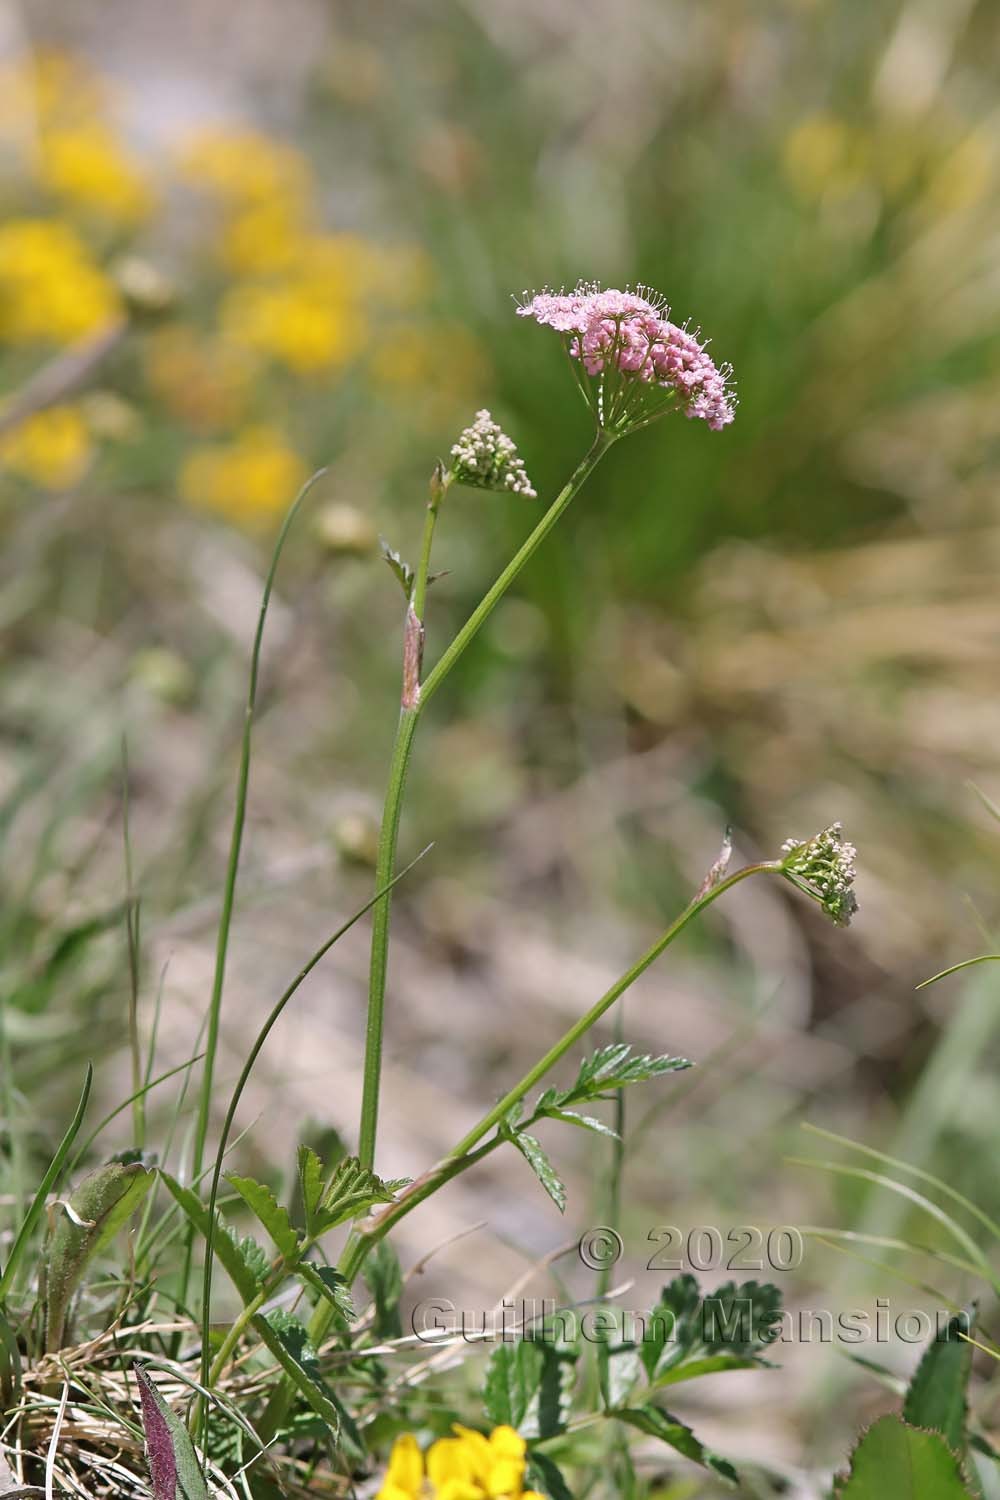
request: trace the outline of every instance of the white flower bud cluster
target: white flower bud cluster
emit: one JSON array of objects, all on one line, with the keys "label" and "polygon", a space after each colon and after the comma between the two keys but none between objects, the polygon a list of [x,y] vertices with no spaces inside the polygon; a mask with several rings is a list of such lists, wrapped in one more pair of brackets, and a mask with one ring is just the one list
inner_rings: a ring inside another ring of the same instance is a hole
[{"label": "white flower bud cluster", "polygon": [[808,885],[826,913],[837,925],[847,926],[857,909],[857,902],[853,887],[856,871],[856,847],[844,839],[841,823],[836,822],[808,841],[789,839],[782,846],[784,873],[797,877]]},{"label": "white flower bud cluster", "polygon": [[458,482],[474,487],[519,494],[531,499],[537,497],[513,442],[492,419],[490,412],[484,409],[477,412],[474,423],[465,429],[451,449],[455,477]]}]

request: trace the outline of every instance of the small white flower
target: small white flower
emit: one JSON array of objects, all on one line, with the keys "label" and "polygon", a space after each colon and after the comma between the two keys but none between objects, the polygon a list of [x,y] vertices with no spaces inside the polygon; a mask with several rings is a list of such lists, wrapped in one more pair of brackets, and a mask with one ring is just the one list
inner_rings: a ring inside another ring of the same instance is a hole
[{"label": "small white flower", "polygon": [[857,902],[853,889],[856,872],[856,847],[844,839],[841,823],[836,822],[806,842],[789,838],[782,846],[784,873],[795,880],[804,882],[830,918],[838,925],[847,926],[857,909]]},{"label": "small white flower", "polygon": [[523,495],[530,499],[537,498],[515,444],[492,419],[490,412],[484,409],[477,412],[474,423],[465,429],[451,449],[455,480],[468,486]]}]

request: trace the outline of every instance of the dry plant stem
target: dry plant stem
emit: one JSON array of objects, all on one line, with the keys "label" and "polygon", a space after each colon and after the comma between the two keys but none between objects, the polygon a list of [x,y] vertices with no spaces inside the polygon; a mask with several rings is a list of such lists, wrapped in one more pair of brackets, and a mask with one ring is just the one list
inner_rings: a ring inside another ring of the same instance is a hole
[{"label": "dry plant stem", "polygon": [[[410,693],[405,692],[392,757],[380,831],[375,878],[376,890],[389,885],[394,869],[403,796],[414,734],[422,711],[511,584],[562,515],[615,438],[599,431],[590,449],[554,502],[452,641],[426,679]],[[387,894],[374,908],[372,934],[363,1093],[359,1137],[359,1157],[363,1166],[374,1167],[378,1116],[390,918],[390,898]],[[419,569],[415,579],[411,610],[421,631],[436,505],[432,496]]]},{"label": "dry plant stem", "polygon": [[[352,1284],[370,1250],[402,1218],[444,1184],[502,1142],[500,1136],[481,1146],[484,1137],[499,1125],[508,1114],[653,963],[698,914],[735,885],[756,874],[782,874],[781,860],[757,862],[737,871],[694,900],[623,976],[587,1011],[453,1149],[445,1159],[405,1190],[398,1200],[371,1221],[371,1227],[354,1235],[345,1248],[339,1269]],[[330,1318],[321,1326],[320,1308],[310,1332],[314,1339],[324,1333]]]}]

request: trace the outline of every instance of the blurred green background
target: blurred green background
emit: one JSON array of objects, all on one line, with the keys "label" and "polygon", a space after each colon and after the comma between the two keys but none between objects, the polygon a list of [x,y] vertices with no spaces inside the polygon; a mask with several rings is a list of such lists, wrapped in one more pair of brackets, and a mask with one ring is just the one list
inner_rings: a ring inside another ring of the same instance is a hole
[{"label": "blurred green background", "polygon": [[[840,819],[860,849],[859,916],[845,935],[779,889],[745,887],[634,993],[625,1033],[704,1063],[634,1146],[627,1185],[630,1268],[643,1277],[645,1234],[653,1225],[859,1223],[899,1231],[884,1204],[783,1163],[807,1117],[924,1162],[996,1214],[997,992],[988,970],[914,994],[929,973],[992,945],[1000,832],[968,783],[1000,796],[998,410],[1000,391],[999,10],[983,0],[767,3],[561,0],[443,3],[35,3],[0,12],[0,335],[2,507],[0,833],[9,1165],[44,1154],[89,1056],[110,1102],[125,1076],[121,735],[128,739],[132,840],[143,927],[142,1008],[148,1036],[157,995],[162,1066],[191,1055],[206,1000],[250,638],[270,539],[298,482],[319,463],[330,470],[283,566],[269,637],[227,1014],[226,1069],[300,958],[365,894],[399,677],[399,597],[376,541],[415,551],[431,465],[484,404],[516,439],[544,502],[587,446],[587,422],[554,339],[515,317],[512,293],[589,278],[652,284],[734,364],[741,406],[723,435],[672,418],[616,448],[464,660],[422,728],[404,833],[405,851],[437,845],[398,898],[384,1139],[385,1171],[420,1171],[685,901],[732,823],[744,858]],[[245,1155],[284,1168],[301,1121],[354,1130],[363,1029],[365,937],[348,941],[266,1055]],[[483,1216],[477,1251],[442,1256],[441,1283],[490,1296],[567,1231],[508,1162],[408,1219],[402,1245],[413,1254]],[[814,1422],[838,1356],[807,1346],[741,1390],[725,1445],[798,1468],[834,1460],[878,1392],[856,1373],[835,1418]],[[427,652],[432,660],[533,523],[538,503],[453,490],[440,526]],[[813,1246],[788,1295],[864,1302],[887,1276]],[[586,1221],[593,1165],[582,1150],[571,1176],[574,1223]],[[907,1369],[915,1353],[902,1344],[875,1357]]]}]

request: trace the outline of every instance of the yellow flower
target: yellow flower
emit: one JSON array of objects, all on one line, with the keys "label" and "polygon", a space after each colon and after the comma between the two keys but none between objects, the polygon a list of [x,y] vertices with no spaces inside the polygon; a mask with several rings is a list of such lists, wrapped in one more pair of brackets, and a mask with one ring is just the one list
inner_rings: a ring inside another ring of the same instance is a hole
[{"label": "yellow flower", "polygon": [[67,203],[117,226],[130,227],[145,218],[152,209],[154,197],[143,172],[112,131],[99,122],[93,121],[77,125],[49,129],[42,134],[36,173],[43,186]]},{"label": "yellow flower", "polygon": [[12,472],[46,490],[59,491],[70,488],[81,480],[91,458],[93,450],[87,427],[79,408],[71,405],[59,405],[41,411],[26,419],[0,440],[0,463]]},{"label": "yellow flower", "polygon": [[299,375],[310,376],[344,364],[362,347],[367,326],[361,309],[335,287],[293,280],[266,284],[252,284],[234,288],[224,300],[221,310],[222,329],[227,336],[282,364]]},{"label": "yellow flower", "polygon": [[214,196],[220,204],[231,209],[272,204],[280,200],[290,203],[305,203],[312,194],[312,177],[304,157],[292,146],[250,129],[210,129],[199,132],[189,140],[180,155],[179,166],[182,177],[190,184]]},{"label": "yellow flower", "polygon": [[16,59],[0,69],[0,134],[27,144],[37,131],[55,122],[66,124],[94,119],[104,113],[107,105],[106,87],[81,58],[58,50],[47,49]]},{"label": "yellow flower", "polygon": [[68,343],[114,321],[121,313],[117,290],[92,258],[84,243],[69,225],[42,219],[13,219],[0,227],[0,338],[15,343],[45,342]]},{"label": "yellow flower", "polygon": [[537,1493],[522,1488],[526,1462],[526,1444],[516,1431],[506,1426],[496,1427],[489,1437],[456,1424],[453,1430],[456,1436],[439,1440],[431,1446],[424,1461],[414,1437],[408,1434],[399,1438],[394,1445],[385,1480],[375,1500],[543,1500]]},{"label": "yellow flower", "polygon": [[182,467],[179,482],[180,494],[192,505],[217,512],[239,523],[252,527],[264,524],[288,506],[307,476],[306,466],[275,429],[263,425],[246,429],[230,443],[202,449],[191,454]]}]

